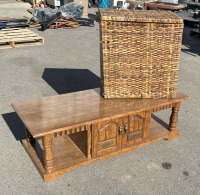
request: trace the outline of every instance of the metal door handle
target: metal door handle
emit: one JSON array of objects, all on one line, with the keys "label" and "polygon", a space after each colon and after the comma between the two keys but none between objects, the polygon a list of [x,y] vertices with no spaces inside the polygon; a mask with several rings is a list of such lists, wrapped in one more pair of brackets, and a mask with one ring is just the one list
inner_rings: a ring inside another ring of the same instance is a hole
[{"label": "metal door handle", "polygon": [[120,135],[122,131],[122,126],[120,125],[119,124],[118,131]]},{"label": "metal door handle", "polygon": [[125,133],[128,129],[128,124],[125,124],[124,127],[124,128]]}]

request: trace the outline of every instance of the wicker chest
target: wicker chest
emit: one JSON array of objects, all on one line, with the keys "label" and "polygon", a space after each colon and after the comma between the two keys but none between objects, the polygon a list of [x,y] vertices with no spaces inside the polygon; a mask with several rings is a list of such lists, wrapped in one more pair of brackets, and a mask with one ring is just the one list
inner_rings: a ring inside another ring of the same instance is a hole
[{"label": "wicker chest", "polygon": [[177,81],[178,77],[179,64],[183,27],[183,20],[170,11],[141,11],[119,10],[100,9],[100,15],[101,19],[100,26],[101,54],[101,92],[104,98],[174,98],[176,94]]}]

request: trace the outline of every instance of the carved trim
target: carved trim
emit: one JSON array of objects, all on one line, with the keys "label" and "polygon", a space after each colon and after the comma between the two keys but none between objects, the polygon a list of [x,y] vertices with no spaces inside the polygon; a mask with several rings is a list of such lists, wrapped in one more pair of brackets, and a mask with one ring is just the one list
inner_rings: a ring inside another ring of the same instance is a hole
[{"label": "carved trim", "polygon": [[97,131],[100,132],[105,128],[112,124],[116,125],[118,128],[118,124],[113,122],[111,123],[109,123],[105,125],[100,129]]},{"label": "carved trim", "polygon": [[59,132],[53,133],[53,137],[65,136],[66,135],[75,133],[83,131],[90,130],[90,125],[86,125],[82,126],[78,126],[74,128],[71,129],[67,129]]},{"label": "carved trim", "polygon": [[129,123],[131,121],[135,118],[139,118],[143,120],[145,119],[139,115],[135,115],[129,119]]},{"label": "carved trim", "polygon": [[175,103],[171,103],[161,106],[155,106],[155,107],[151,109],[150,108],[151,112],[155,112],[163,110],[168,109],[172,107],[174,107]]}]

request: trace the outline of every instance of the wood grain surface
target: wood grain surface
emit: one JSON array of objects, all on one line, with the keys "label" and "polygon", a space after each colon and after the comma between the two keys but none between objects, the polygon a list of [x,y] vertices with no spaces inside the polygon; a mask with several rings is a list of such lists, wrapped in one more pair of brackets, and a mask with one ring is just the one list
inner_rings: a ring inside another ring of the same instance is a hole
[{"label": "wood grain surface", "polygon": [[176,97],[172,99],[105,99],[100,96],[95,90],[86,90],[78,92],[61,95],[46,97],[38,99],[21,102],[16,102],[12,104],[12,106],[19,116],[27,128],[34,138],[68,129],[77,127],[79,125],[90,125],[96,122],[102,121],[131,114],[142,111],[151,110],[155,111],[157,110],[166,109],[166,105],[170,105],[183,100],[189,99],[189,97],[177,91]]}]

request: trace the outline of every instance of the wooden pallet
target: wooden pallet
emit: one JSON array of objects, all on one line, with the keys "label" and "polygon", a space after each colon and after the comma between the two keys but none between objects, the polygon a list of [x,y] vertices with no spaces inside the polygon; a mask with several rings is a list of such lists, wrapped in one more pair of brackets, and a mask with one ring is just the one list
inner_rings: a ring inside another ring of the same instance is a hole
[{"label": "wooden pallet", "polygon": [[44,43],[44,38],[33,32],[27,29],[15,28],[11,28],[9,29],[4,29],[0,30],[0,49],[14,48],[21,47],[30,46],[43,45]]}]

